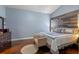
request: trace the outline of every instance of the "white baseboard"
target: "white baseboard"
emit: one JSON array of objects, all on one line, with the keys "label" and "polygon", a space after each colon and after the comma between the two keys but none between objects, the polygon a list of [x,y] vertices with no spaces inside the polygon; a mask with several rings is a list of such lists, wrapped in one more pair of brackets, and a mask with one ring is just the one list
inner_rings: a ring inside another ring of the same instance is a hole
[{"label": "white baseboard", "polygon": [[23,40],[32,39],[34,37],[26,37],[24,38],[23,38],[11,39],[11,41]]}]

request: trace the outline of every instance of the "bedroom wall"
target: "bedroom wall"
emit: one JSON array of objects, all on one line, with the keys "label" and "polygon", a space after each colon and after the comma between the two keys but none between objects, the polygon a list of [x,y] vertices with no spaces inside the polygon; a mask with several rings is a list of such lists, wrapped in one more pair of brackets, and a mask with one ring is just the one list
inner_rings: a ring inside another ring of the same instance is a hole
[{"label": "bedroom wall", "polygon": [[36,12],[22,10],[10,8],[6,8],[6,17],[7,15],[6,22],[7,26],[10,30],[12,33],[12,39],[24,38],[32,36],[33,33],[44,32],[49,32],[49,28],[50,18],[48,14],[44,14]]},{"label": "bedroom wall", "polygon": [[[0,16],[5,18],[5,7],[1,5],[0,6]],[[0,28],[2,28],[2,22],[0,20]]]},{"label": "bedroom wall", "polygon": [[5,17],[5,16],[6,11],[5,13],[5,7],[1,5],[0,6],[0,16]]},{"label": "bedroom wall", "polygon": [[61,5],[57,10],[50,15],[51,17],[55,17],[69,12],[76,10],[79,10],[79,5]]}]

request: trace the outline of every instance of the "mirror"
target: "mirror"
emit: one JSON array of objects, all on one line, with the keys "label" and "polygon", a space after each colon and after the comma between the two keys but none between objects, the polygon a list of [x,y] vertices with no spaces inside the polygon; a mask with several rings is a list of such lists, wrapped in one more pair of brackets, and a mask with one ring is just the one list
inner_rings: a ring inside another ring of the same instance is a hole
[{"label": "mirror", "polygon": [[4,32],[4,18],[2,17],[0,17],[0,32]]},{"label": "mirror", "polygon": [[0,17],[0,29],[2,29],[2,19]]}]

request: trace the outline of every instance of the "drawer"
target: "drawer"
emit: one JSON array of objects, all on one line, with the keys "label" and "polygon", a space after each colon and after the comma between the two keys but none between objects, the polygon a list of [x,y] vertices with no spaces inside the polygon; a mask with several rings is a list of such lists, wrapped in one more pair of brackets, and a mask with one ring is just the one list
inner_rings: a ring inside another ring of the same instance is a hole
[{"label": "drawer", "polygon": [[3,43],[0,43],[0,47],[3,47]]},{"label": "drawer", "polygon": [[4,49],[3,43],[0,42],[0,50]]},{"label": "drawer", "polygon": [[3,37],[1,34],[0,39],[0,50],[1,50],[11,47],[11,33],[9,32],[5,33],[4,32]]},{"label": "drawer", "polygon": [[3,38],[3,36],[0,36],[0,42]]},{"label": "drawer", "polygon": [[5,47],[0,47],[0,50],[3,50],[4,48]]},{"label": "drawer", "polygon": [[8,48],[11,47],[11,42],[9,41],[5,42],[4,42],[3,46],[4,48]]}]

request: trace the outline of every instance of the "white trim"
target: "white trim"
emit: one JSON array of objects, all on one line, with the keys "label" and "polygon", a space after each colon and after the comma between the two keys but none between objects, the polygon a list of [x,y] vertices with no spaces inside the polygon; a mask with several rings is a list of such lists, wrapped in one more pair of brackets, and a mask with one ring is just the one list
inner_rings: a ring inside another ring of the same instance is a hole
[{"label": "white trim", "polygon": [[23,38],[11,39],[11,41],[23,40],[28,39],[32,39],[34,37],[27,37]]}]

